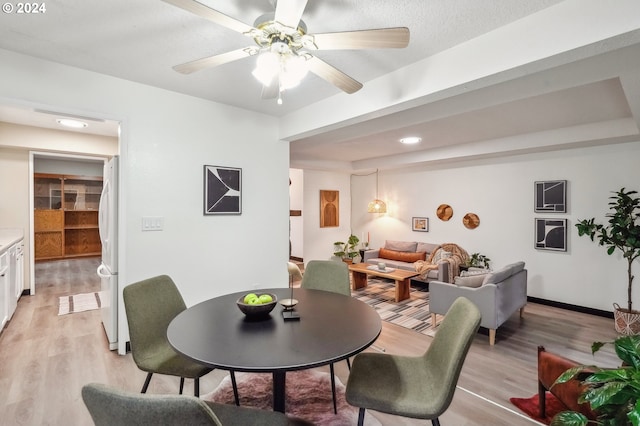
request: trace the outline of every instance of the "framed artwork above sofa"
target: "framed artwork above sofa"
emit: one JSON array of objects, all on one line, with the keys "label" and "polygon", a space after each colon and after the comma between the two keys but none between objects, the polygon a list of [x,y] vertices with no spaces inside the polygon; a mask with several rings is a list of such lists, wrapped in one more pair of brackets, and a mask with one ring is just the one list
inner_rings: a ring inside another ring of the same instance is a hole
[{"label": "framed artwork above sofa", "polygon": [[425,217],[413,217],[412,220],[412,230],[415,231],[424,232],[428,232],[429,230],[429,219]]}]

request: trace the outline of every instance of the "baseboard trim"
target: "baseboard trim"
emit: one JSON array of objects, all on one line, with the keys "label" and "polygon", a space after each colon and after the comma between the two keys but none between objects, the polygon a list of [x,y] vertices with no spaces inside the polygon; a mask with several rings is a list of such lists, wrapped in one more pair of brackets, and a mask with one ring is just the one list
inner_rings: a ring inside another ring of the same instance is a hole
[{"label": "baseboard trim", "polygon": [[527,299],[530,302],[536,303],[568,310],[577,312],[584,313],[607,318],[614,318],[613,312],[606,311],[602,310],[575,305],[539,298],[528,296]]},{"label": "baseboard trim", "polygon": [[292,256],[290,256],[290,260],[301,262],[303,262],[303,258]]}]

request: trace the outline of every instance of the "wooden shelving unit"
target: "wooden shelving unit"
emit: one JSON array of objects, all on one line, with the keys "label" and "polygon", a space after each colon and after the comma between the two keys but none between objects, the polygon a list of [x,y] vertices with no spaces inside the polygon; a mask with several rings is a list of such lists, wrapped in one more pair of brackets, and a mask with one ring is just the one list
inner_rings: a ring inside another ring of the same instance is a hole
[{"label": "wooden shelving unit", "polygon": [[98,226],[98,214],[99,202],[102,189],[102,177],[79,176],[50,174],[34,174],[34,204],[35,260],[44,260],[86,256],[96,256],[101,254],[101,245]]}]

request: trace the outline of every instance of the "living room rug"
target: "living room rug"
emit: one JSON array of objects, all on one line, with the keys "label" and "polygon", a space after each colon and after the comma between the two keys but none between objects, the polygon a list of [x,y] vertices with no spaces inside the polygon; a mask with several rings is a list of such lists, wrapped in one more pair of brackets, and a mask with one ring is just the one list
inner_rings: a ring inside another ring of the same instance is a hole
[{"label": "living room rug", "polygon": [[100,308],[101,304],[99,292],[95,292],[93,293],[84,293],[59,297],[59,310],[58,315],[65,315],[71,313],[81,312]]},{"label": "living room rug", "polygon": [[[329,374],[315,370],[303,370],[286,373],[286,393],[285,400],[286,414],[304,419],[320,426],[344,426],[357,424],[358,408],[352,406],[347,403],[345,397],[345,387],[336,376],[337,414],[334,414]],[[262,409],[271,410],[273,405],[272,392],[272,375],[268,373],[235,373],[237,382],[240,405]],[[234,405],[234,399],[230,376],[226,376],[215,390],[203,396],[202,399],[214,402]],[[365,426],[382,426],[377,419],[367,412],[365,416]]]},{"label": "living room rug", "polygon": [[529,398],[518,398],[514,397],[510,398],[511,403],[513,404],[531,418],[539,422],[549,425],[553,417],[559,412],[567,410],[567,407],[552,394],[550,392],[546,392],[546,418],[539,418],[539,402],[538,395],[536,394]]},{"label": "living room rug", "polygon": [[368,284],[365,288],[352,291],[352,296],[372,306],[378,313],[382,320],[410,329],[429,336],[434,336],[437,329],[437,325],[442,321],[443,316],[437,315],[437,323],[435,327],[431,324],[431,315],[429,309],[429,293],[419,288],[413,287],[410,288],[410,298],[399,302],[395,302],[395,285],[394,281],[376,277],[368,277]]}]

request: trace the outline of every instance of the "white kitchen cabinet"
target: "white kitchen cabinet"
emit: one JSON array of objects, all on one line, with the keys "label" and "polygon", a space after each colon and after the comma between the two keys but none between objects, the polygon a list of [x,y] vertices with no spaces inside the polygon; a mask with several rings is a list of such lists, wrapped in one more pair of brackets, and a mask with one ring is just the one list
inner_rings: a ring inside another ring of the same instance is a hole
[{"label": "white kitchen cabinet", "polygon": [[7,299],[9,284],[9,257],[7,252],[3,252],[5,253],[0,254],[0,314],[1,324],[0,329],[2,329],[5,325],[8,320],[7,309]]},{"label": "white kitchen cabinet", "polygon": [[18,279],[22,279],[22,275],[18,270],[18,252],[22,253],[22,249],[18,250],[24,242],[20,241],[12,245],[8,250],[9,261],[8,272],[9,277],[5,292],[6,316],[8,321],[11,319],[17,307],[17,301],[19,297],[18,290],[21,286]]},{"label": "white kitchen cabinet", "polygon": [[13,315],[16,310],[18,300],[21,296],[24,288],[24,232],[20,229],[4,229],[0,228],[0,316],[1,324],[0,329],[4,328]]}]

